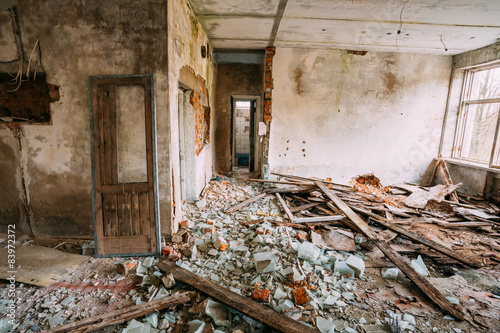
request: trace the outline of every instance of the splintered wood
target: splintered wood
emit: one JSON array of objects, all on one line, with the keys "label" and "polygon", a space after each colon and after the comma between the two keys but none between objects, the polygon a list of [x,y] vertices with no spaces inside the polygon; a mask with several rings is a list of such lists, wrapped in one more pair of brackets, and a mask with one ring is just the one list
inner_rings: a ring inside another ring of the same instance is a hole
[{"label": "splintered wood", "polygon": [[[289,223],[280,222],[275,224],[311,231],[311,241],[319,246],[328,248],[329,243],[340,243],[332,232],[332,225],[339,224],[363,235],[382,251],[424,294],[444,311],[461,320],[465,318],[461,306],[453,304],[422,275],[415,270],[396,250],[423,254],[439,263],[459,263],[476,268],[484,266],[485,260],[498,260],[500,254],[488,252],[479,257],[465,247],[455,250],[443,243],[432,234],[423,235],[407,228],[424,224],[434,224],[445,230],[456,228],[466,228],[471,231],[484,232],[499,235],[492,230],[497,227],[500,211],[496,206],[484,203],[479,199],[459,196],[455,190],[460,184],[454,186],[444,160],[439,160],[436,166],[445,184],[427,188],[414,185],[402,184],[393,188],[382,186],[377,178],[372,175],[359,176],[354,188],[314,178],[308,178],[289,175],[276,174],[287,180],[267,181],[275,187],[267,188],[266,193],[274,193]],[[414,242],[399,250],[400,245],[390,244],[391,240],[398,235]],[[391,231],[381,232],[379,228],[369,226],[358,213],[366,217],[380,227]],[[375,264],[380,267],[387,266],[388,262]],[[493,242],[492,251],[500,251]],[[404,202],[415,193],[409,202],[410,207]],[[416,204],[419,208],[414,208],[411,204]]]}]

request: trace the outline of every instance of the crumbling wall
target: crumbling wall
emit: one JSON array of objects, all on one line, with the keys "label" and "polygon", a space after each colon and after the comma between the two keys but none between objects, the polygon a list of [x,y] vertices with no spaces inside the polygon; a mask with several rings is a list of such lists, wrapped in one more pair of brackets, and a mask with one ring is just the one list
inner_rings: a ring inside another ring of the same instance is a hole
[{"label": "crumbling wall", "polygon": [[[21,124],[22,136],[22,159],[24,163],[24,177],[33,232],[38,235],[93,235],[91,159],[89,105],[89,76],[155,73],[156,88],[157,127],[158,141],[168,142],[167,79],[166,1],[140,1],[126,0],[112,1],[96,0],[79,3],[68,0],[49,0],[45,1],[19,0],[17,7],[26,61],[34,49],[39,61],[37,70],[46,73],[47,82],[59,86],[60,100],[51,104],[51,120],[49,125]],[[7,217],[9,223],[19,223],[19,192],[22,192],[19,169],[11,169],[20,161],[14,161],[18,147],[7,131],[2,127],[1,147],[9,167],[1,175],[0,183],[9,185],[9,199],[1,212],[13,212]],[[160,180],[160,205],[169,206],[170,178]],[[169,164],[168,150],[162,145],[158,155],[161,168]],[[0,72],[17,72],[18,63],[0,64]],[[13,49],[11,43],[0,43],[0,55],[6,47]],[[161,222],[168,223],[168,216]],[[37,40],[41,50],[36,49]],[[16,182],[11,184],[13,178]]]},{"label": "crumbling wall", "polygon": [[219,64],[217,76],[217,99],[216,103],[217,107],[215,117],[215,137],[216,141],[215,154],[215,170],[230,171],[232,166],[231,161],[232,156],[231,153],[232,140],[231,135],[232,130],[231,95],[254,95],[263,96],[263,75],[264,69],[263,65],[241,64]]},{"label": "crumbling wall", "polygon": [[[182,216],[181,209],[180,176],[179,143],[179,123],[178,92],[181,68],[188,68],[195,78],[186,89],[201,92],[200,100],[204,113],[199,112],[198,117],[204,116],[209,111],[204,108],[214,108],[215,79],[217,68],[212,59],[212,49],[207,36],[187,0],[168,0],[168,50],[169,54],[168,65],[168,95],[168,101],[170,117],[167,121],[170,125],[170,140],[158,144],[162,146],[170,145],[171,162],[168,167],[169,173],[160,175],[160,179],[173,179],[170,195],[173,199],[173,207],[160,207],[161,216],[172,218],[173,223],[161,230],[169,234],[176,232]],[[198,147],[194,160],[195,177],[186,181],[195,181],[198,194],[212,177],[213,162],[212,145],[214,141],[213,121],[205,119],[204,124],[208,122],[210,127],[208,131],[210,138],[207,142],[201,142],[195,143]],[[199,86],[202,81],[207,90],[202,93],[203,88]],[[203,57],[202,48],[205,47],[205,57]],[[200,131],[198,139],[203,138]]]},{"label": "crumbling wall", "polygon": [[438,151],[441,124],[446,102],[451,66],[451,57],[400,53],[368,53],[363,56],[339,50],[291,49],[277,48],[273,63],[274,86],[269,158],[271,172],[288,173],[305,176],[330,177],[336,181],[346,183],[355,175],[373,172],[386,184],[408,181],[419,181]]}]

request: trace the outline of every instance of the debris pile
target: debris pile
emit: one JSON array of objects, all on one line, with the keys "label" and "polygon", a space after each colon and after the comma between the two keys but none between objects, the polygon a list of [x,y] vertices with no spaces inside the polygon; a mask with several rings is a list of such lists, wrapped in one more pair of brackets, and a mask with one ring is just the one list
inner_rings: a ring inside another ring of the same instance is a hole
[{"label": "debris pile", "polygon": [[[59,288],[52,291],[46,288],[19,291],[19,298],[25,300],[19,310],[19,324],[15,329],[20,332],[32,332],[51,328],[55,329],[98,318],[92,325],[112,324],[106,315],[120,310],[121,321],[108,328],[109,332],[269,332],[273,330],[287,332],[435,332],[500,331],[500,286],[498,229],[500,209],[495,205],[473,197],[456,194],[457,185],[449,184],[424,187],[408,183],[384,187],[374,175],[359,176],[352,187],[322,180],[280,175],[281,179],[268,181],[220,177],[210,182],[199,201],[183,203],[182,227],[162,248],[163,257],[94,259],[84,275],[67,277],[97,288],[89,292]],[[113,291],[109,287],[126,280],[129,290]],[[4,312],[5,301],[0,299],[0,313]],[[154,307],[163,300],[163,308]]]}]

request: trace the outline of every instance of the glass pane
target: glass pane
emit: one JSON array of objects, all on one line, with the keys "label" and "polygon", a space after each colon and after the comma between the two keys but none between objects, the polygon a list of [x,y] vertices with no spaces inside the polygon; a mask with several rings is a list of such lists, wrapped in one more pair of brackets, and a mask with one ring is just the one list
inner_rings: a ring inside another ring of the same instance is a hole
[{"label": "glass pane", "polygon": [[140,86],[117,86],[117,102],[116,109],[117,125],[118,179],[119,183],[128,183],[147,182],[146,138],[144,95],[144,87]]},{"label": "glass pane", "polygon": [[488,103],[484,104],[473,104],[468,106],[467,117],[464,130],[460,156],[466,158],[477,161],[484,162],[489,164],[493,145],[500,104],[500,103]]},{"label": "glass pane", "polygon": [[496,68],[479,71],[473,73],[473,78],[470,94],[469,100],[476,100],[487,99],[500,98],[500,67],[496,67]]}]

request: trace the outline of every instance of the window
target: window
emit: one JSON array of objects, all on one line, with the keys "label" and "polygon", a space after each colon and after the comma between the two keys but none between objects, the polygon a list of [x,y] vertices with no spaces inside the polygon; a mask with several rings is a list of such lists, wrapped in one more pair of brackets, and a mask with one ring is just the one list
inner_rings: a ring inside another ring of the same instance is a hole
[{"label": "window", "polygon": [[459,118],[453,155],[454,158],[488,165],[490,167],[500,168],[500,146],[499,123],[500,101],[500,63],[496,63],[492,65],[477,67],[466,70],[459,112]]}]

